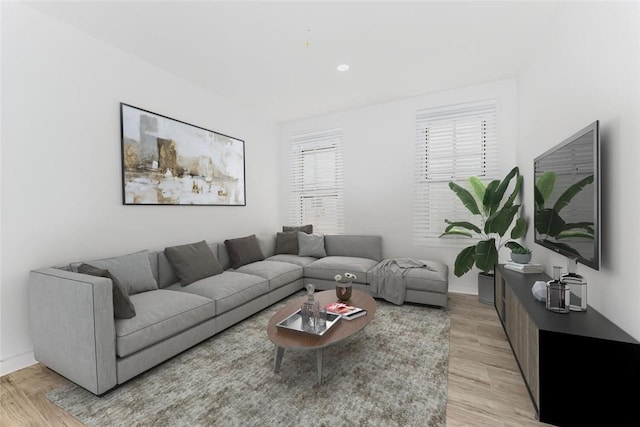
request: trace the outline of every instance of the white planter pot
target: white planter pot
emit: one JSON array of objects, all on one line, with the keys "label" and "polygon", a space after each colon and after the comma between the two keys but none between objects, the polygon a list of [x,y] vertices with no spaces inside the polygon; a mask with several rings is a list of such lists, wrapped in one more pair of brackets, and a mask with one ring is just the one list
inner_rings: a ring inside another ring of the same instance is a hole
[{"label": "white planter pot", "polygon": [[478,293],[480,302],[493,305],[494,303],[494,274],[482,273],[482,272],[478,274]]}]

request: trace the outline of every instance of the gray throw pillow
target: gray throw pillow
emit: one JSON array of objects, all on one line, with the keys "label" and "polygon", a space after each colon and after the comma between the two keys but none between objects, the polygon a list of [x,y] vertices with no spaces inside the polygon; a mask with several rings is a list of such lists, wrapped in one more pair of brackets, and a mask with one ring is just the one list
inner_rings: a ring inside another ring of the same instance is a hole
[{"label": "gray throw pillow", "polygon": [[314,234],[309,234],[301,232],[297,233],[298,238],[299,252],[299,256],[308,256],[318,258],[322,258],[327,256],[324,244],[324,235]]},{"label": "gray throw pillow", "polygon": [[313,232],[313,225],[311,224],[306,224],[308,225],[294,226],[283,226],[282,229],[283,232],[300,231],[308,234],[312,234]]},{"label": "gray throw pillow", "polygon": [[98,268],[88,264],[83,263],[78,268],[78,272],[81,273],[99,277],[104,277],[112,280],[112,291],[114,318],[129,319],[136,316],[135,308],[132,302],[128,296],[124,287],[120,284],[116,278],[112,276],[108,270]]},{"label": "gray throw pillow", "polygon": [[227,250],[232,268],[236,269],[242,266],[253,262],[260,261],[265,259],[259,245],[257,237],[254,234],[246,237],[225,240],[224,243]]},{"label": "gray throw pillow", "polygon": [[276,240],[274,254],[293,254],[298,255],[299,251],[297,231],[292,231],[290,232],[278,232],[276,236]]},{"label": "gray throw pillow", "polygon": [[112,276],[116,277],[120,283],[126,290],[128,296],[145,291],[158,289],[157,283],[153,274],[150,263],[148,250],[143,250],[135,253],[117,257],[99,260],[85,261],[86,263],[99,268],[108,270]]},{"label": "gray throw pillow", "polygon": [[222,266],[207,244],[204,240],[199,242],[165,248],[164,253],[172,266],[177,276],[180,280],[182,287],[204,278],[223,273]]}]

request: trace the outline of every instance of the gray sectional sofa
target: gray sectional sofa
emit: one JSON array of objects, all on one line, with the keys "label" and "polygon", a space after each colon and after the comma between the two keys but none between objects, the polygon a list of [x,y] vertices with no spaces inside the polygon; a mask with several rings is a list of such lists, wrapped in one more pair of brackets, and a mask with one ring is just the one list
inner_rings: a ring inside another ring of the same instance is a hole
[{"label": "gray sectional sofa", "polygon": [[[104,260],[95,260],[95,264],[127,269],[131,280],[123,285],[129,294],[128,298],[135,308],[135,316],[131,318],[114,318],[114,283],[110,278],[78,273],[79,261],[64,267],[48,267],[30,271],[29,292],[31,328],[36,360],[93,393],[99,395],[302,289],[306,283],[314,283],[318,289],[334,289],[334,275],[352,271],[358,277],[353,286],[377,296],[376,289],[372,289],[370,272],[382,259],[381,237],[377,236],[324,235],[326,255],[320,258],[279,253],[275,254],[276,234],[256,237],[263,258],[232,269],[229,253],[224,243],[206,243],[223,268],[223,272],[183,285],[164,251],[144,251]],[[447,307],[448,269],[445,264],[429,262],[437,271],[411,271],[406,280],[406,301]]]}]

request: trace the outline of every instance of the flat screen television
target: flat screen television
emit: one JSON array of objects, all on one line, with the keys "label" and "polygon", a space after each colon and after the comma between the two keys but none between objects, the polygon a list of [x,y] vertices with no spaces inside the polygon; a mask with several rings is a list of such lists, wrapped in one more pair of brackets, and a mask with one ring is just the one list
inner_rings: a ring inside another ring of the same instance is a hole
[{"label": "flat screen television", "polygon": [[534,214],[535,242],[556,252],[599,271],[601,258],[600,249],[600,214],[601,210],[600,189],[600,142],[599,121],[595,121],[534,159],[534,186],[535,208]]}]

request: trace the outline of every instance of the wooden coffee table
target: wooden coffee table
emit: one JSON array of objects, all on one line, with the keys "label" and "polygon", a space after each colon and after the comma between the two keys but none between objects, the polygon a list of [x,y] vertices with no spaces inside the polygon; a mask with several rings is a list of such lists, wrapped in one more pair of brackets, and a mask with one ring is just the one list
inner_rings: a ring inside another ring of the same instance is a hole
[{"label": "wooden coffee table", "polygon": [[[376,302],[370,295],[363,291],[353,290],[351,299],[347,303],[367,310],[367,314],[352,320],[341,319],[321,337],[311,334],[277,327],[276,324],[300,309],[307,296],[300,297],[289,302],[272,317],[268,324],[268,336],[275,345],[274,373],[279,371],[285,349],[308,350],[315,349],[318,375],[318,383],[322,384],[323,356],[324,349],[353,335],[363,329],[374,317],[376,310]],[[314,293],[314,299],[319,301],[320,305],[325,305],[337,301],[335,290],[328,290]]]}]

